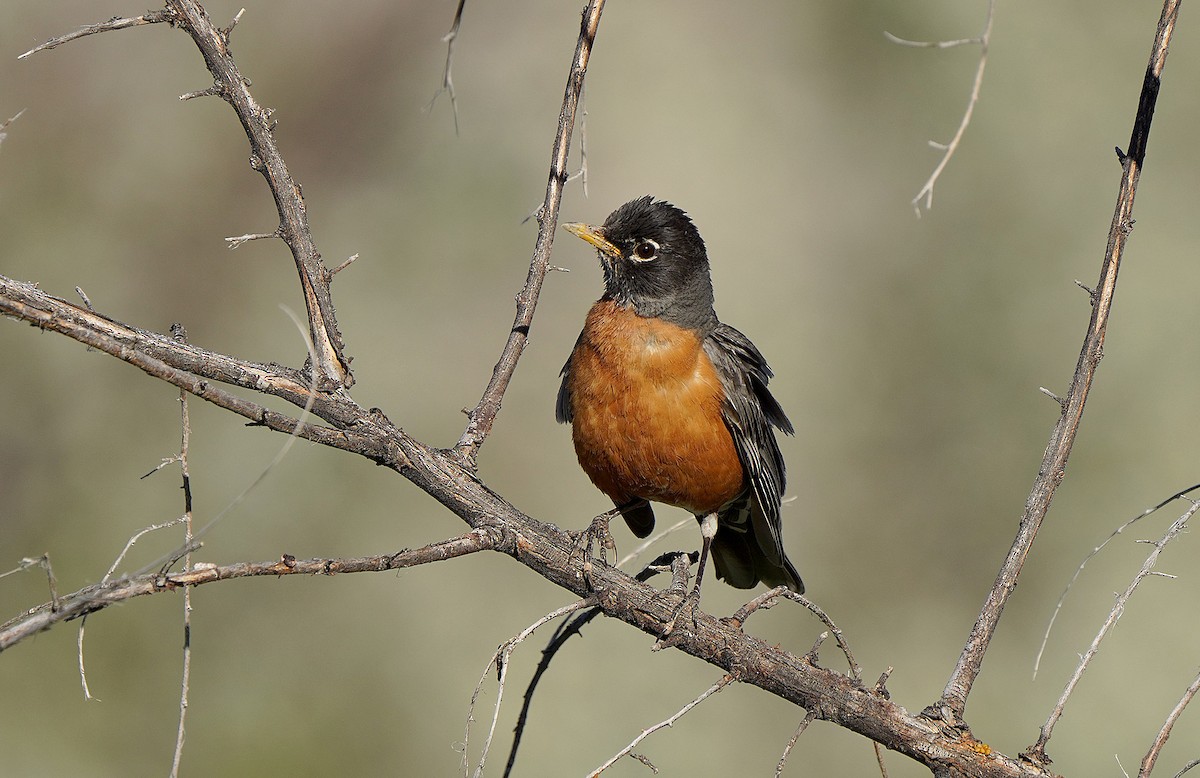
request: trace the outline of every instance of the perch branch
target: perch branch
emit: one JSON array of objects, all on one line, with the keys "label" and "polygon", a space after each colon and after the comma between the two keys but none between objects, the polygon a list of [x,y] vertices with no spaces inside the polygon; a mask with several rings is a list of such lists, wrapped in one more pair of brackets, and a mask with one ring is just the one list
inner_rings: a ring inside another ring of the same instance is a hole
[{"label": "perch branch", "polygon": [[568,177],[567,168],[571,137],[588,63],[605,0],[590,0],[583,13],[581,28],[569,73],[553,145],[552,158],[544,202],[537,213],[539,227],[534,250],[525,285],[517,297],[517,313],[506,343],[488,384],[479,402],[469,413],[469,422],[455,448],[458,457],[471,471],[475,470],[478,451],[489,434],[509,383],[524,349],[542,285],[546,276],[564,187]]},{"label": "perch branch", "polygon": [[1123,175],[1086,334],[1076,368],[1023,513],[1016,537],[979,614],[940,701],[941,715],[951,722],[961,722],[968,697],[1006,603],[1011,594],[1056,490],[1065,475],[1065,470],[1095,373],[1103,353],[1104,341],[1122,254],[1133,225],[1132,210],[1159,83],[1170,39],[1178,13],[1179,0],[1166,0],[1159,23],[1135,119],[1130,151],[1122,156]]}]

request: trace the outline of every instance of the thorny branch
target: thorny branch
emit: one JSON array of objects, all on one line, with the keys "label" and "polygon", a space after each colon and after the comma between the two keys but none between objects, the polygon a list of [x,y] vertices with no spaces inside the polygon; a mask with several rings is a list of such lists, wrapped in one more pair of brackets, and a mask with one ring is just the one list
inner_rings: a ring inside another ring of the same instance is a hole
[{"label": "thorny branch", "polygon": [[542,285],[549,268],[549,261],[564,187],[568,178],[567,168],[571,137],[587,68],[605,0],[591,0],[583,12],[581,30],[569,74],[553,146],[552,161],[543,204],[537,213],[539,227],[533,256],[525,285],[517,298],[517,314],[506,344],[480,401],[469,413],[469,422],[455,448],[459,460],[471,471],[475,471],[477,452],[490,432],[505,392],[524,349]]},{"label": "thorny branch", "polygon": [[270,109],[263,108],[250,93],[248,79],[242,75],[228,48],[229,37],[233,24],[227,29],[217,29],[197,0],[168,0],[167,4],[174,21],[190,34],[215,80],[213,91],[234,109],[250,142],[252,167],[263,175],[274,198],[280,219],[278,233],[292,253],[302,286],[315,356],[311,369],[320,389],[330,391],[351,386],[353,381],[334,311],[330,289],[331,274],[324,264],[313,240],[300,185],[294,180],[278,148],[274,135],[275,123]]},{"label": "thorny branch", "polygon": [[1056,490],[1063,478],[1088,394],[1103,352],[1105,336],[1123,250],[1133,225],[1132,210],[1159,83],[1179,7],[1179,0],[1166,0],[1159,23],[1135,119],[1131,152],[1122,155],[1123,173],[1099,280],[1091,301],[1091,318],[1070,387],[1061,405],[1060,417],[1052,433],[1032,489],[1028,497],[1016,537],[978,616],[954,670],[935,709],[928,712],[950,722],[961,722],[968,697],[1006,603],[1012,592]]},{"label": "thorny branch", "polygon": [[[189,96],[218,95],[233,106],[251,143],[252,165],[266,177],[280,213],[279,233],[292,250],[308,308],[310,330],[318,352],[309,371],[251,363],[175,343],[160,335],[137,330],[46,294],[29,285],[0,278],[0,312],[100,349],[199,397],[248,418],[256,424],[362,455],[403,475],[471,526],[469,533],[416,551],[359,559],[301,561],[284,554],[279,561],[218,566],[200,563],[178,573],[148,572],[103,582],[31,609],[0,627],[0,651],[56,623],[91,613],[127,599],[235,577],[388,570],[485,550],[500,551],[581,598],[603,591],[598,603],[605,613],[657,638],[676,613],[675,603],[659,591],[605,564],[593,564],[586,580],[573,536],[518,511],[475,477],[475,458],[490,430],[525,343],[548,261],[564,184],[571,128],[604,1],[592,0],[585,11],[562,106],[535,250],[512,330],[488,386],[453,452],[437,450],[411,438],[378,411],[362,409],[345,391],[352,382],[333,315],[328,272],[311,240],[302,194],[277,151],[269,112],[255,102],[227,47],[230,28],[216,29],[195,0],[169,0],[166,20],[189,31],[215,79],[214,86]],[[1058,481],[1100,351],[1121,248],[1131,227],[1132,194],[1143,159],[1153,101],[1144,99],[1128,154],[1121,155],[1126,177],[1101,280],[1093,301],[1093,321],[1076,376],[1018,538],[951,680],[937,715],[914,715],[890,701],[885,690],[818,666],[814,655],[796,656],[699,611],[693,626],[673,634],[675,647],[802,707],[819,718],[854,731],[923,763],[939,775],[1047,777],[1052,774],[1042,766],[983,749],[959,725],[967,697],[999,615]],[[302,423],[217,387],[218,383],[278,396],[299,407],[307,405],[329,426]],[[1168,0],[1155,50],[1164,53],[1178,3]],[[1156,95],[1162,57],[1145,81]],[[93,33],[124,27],[98,25]]]}]

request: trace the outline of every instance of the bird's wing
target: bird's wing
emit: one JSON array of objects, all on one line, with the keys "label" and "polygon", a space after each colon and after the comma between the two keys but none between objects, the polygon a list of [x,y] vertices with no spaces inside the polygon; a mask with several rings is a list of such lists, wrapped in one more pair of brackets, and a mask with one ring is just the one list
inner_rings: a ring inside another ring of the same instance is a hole
[{"label": "bird's wing", "polygon": [[[571,423],[573,412],[568,385],[569,376],[571,365],[571,358],[569,356],[560,373],[562,381],[557,395],[555,413],[556,420],[560,423]],[[575,345],[582,339],[582,332]],[[573,347],[571,355],[575,353]]]},{"label": "bird's wing", "polygon": [[771,427],[775,427],[787,434],[793,434],[793,427],[779,404],[766,387],[773,374],[762,355],[746,336],[728,325],[720,324],[704,341],[704,350],[714,366],[724,391],[722,414],[731,434],[758,509],[749,511],[754,536],[763,553],[774,567],[784,567],[786,559],[781,540],[780,505],[786,482],[784,461]]}]

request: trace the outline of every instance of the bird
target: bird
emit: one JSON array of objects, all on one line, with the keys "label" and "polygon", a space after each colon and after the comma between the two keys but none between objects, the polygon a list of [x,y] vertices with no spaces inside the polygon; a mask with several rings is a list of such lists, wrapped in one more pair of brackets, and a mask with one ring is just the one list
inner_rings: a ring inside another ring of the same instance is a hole
[{"label": "bird", "polygon": [[604,293],[590,309],[581,332],[563,369],[556,405],[557,422],[571,424],[573,445],[580,465],[596,487],[611,499],[617,508],[596,518],[606,539],[608,520],[620,513],[635,536],[643,539],[654,530],[653,502],[690,510],[700,523],[702,542],[691,598],[696,603],[710,552],[719,578],[735,588],[750,589],[761,583],[803,594],[805,584],[783,549],[780,511],[786,467],[773,428],[791,436],[794,428],[767,385],[774,374],[758,348],[741,332],[717,319],[706,245],[689,215],[669,202],[648,195],[621,205],[599,226],[571,222],[562,227],[596,248],[604,278]]}]

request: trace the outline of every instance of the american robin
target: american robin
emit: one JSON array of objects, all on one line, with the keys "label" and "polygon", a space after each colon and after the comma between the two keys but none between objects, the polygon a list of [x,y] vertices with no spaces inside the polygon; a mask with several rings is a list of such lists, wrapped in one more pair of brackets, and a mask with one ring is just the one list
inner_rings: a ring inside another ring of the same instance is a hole
[{"label": "american robin", "polygon": [[583,471],[614,503],[636,537],[647,537],[655,526],[652,501],[691,510],[700,523],[703,541],[692,597],[697,597],[710,550],[720,579],[743,590],[762,582],[802,593],[805,585],[782,548],[780,510],[786,470],[772,427],[793,435],[792,425],[766,385],[773,374],[761,353],[745,335],[717,319],[705,243],[688,215],[671,204],[646,196],[619,207],[599,227],[567,223],[563,227],[597,248],[604,275],[605,293],[590,309],[582,331],[563,370],[556,411],[558,422],[571,422],[574,446]]}]

